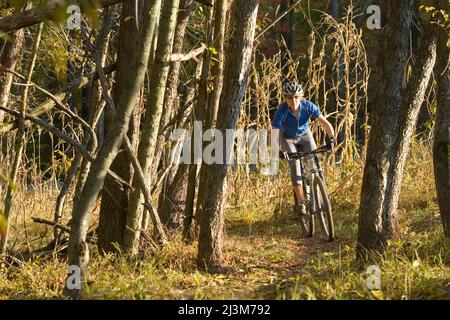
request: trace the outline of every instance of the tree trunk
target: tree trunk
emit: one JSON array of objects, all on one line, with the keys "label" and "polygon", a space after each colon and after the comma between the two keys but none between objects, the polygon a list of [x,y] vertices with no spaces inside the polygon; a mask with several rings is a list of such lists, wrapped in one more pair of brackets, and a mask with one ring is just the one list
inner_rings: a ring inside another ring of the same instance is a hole
[{"label": "tree trunk", "polygon": [[[177,94],[177,90],[179,82],[179,73],[181,65],[181,61],[175,61],[171,63],[164,98],[164,111],[161,120],[160,128],[164,128],[170,120],[170,118],[174,111]],[[194,0],[181,0],[180,5],[180,10],[178,14],[173,44],[173,54],[182,53],[184,37],[191,13],[195,9]],[[160,130],[158,134],[154,158],[152,165],[151,175],[152,177],[156,176],[157,171],[166,140],[166,134]]]},{"label": "tree trunk", "polygon": [[[124,2],[119,35],[118,64],[113,92],[117,92],[116,101],[117,112],[106,136],[105,141],[91,167],[79,199],[74,206],[71,224],[68,259],[69,266],[76,266],[80,268],[82,279],[89,259],[88,247],[86,241],[87,230],[91,213],[94,208],[98,196],[103,185],[106,174],[117,154],[127,132],[131,115],[138,99],[147,66],[152,37],[150,33],[150,22],[149,15],[153,2],[144,2],[144,21],[141,25],[141,31],[136,30],[135,21],[127,18],[134,15],[134,1]],[[72,289],[65,286],[65,294],[75,298],[80,298],[80,289],[76,288]]]},{"label": "tree trunk", "polygon": [[161,190],[158,211],[162,223],[172,230],[177,230],[183,223],[186,196],[188,180],[189,166],[188,164],[180,164],[172,182],[167,188]]},{"label": "tree trunk", "polygon": [[[286,48],[282,47],[282,52],[286,49],[290,51],[292,51],[293,46],[293,40],[292,34],[293,28],[293,11],[291,10],[288,14],[283,17],[279,23],[279,27],[280,35],[284,40],[286,44]],[[284,13],[290,8],[293,3],[294,2],[290,0],[280,1],[280,13]]]},{"label": "tree trunk", "polygon": [[409,42],[405,34],[409,34],[412,22],[413,0],[392,2],[389,9],[385,40],[383,50],[380,55],[378,64],[384,79],[379,85],[370,122],[371,127],[361,193],[357,247],[358,256],[364,257],[367,250],[382,251],[387,242],[389,226],[391,218],[385,214],[386,189],[389,182],[388,171],[394,155],[393,149],[394,137],[397,124],[397,116],[399,109],[403,81],[407,63]]},{"label": "tree trunk", "polygon": [[393,154],[388,173],[388,181],[385,193],[386,198],[383,205],[383,215],[390,217],[391,234],[396,234],[398,225],[397,207],[402,183],[403,171],[407,156],[409,152],[409,147],[411,139],[416,127],[419,112],[424,99],[427,87],[431,77],[436,58],[436,34],[432,29],[427,32],[427,39],[423,41],[419,51],[420,55],[416,63],[413,67],[413,72],[409,80],[405,91],[402,96],[396,131],[394,134]]},{"label": "tree trunk", "polygon": [[[180,164],[169,169],[177,172],[172,180],[165,176],[159,197],[158,212],[161,218],[161,220],[168,228],[175,229],[179,228],[183,224],[185,216],[186,204],[189,181],[189,170],[190,164]],[[199,75],[203,64],[199,62],[196,68],[195,77],[191,83],[193,84],[187,89],[187,94],[184,94],[180,102],[179,110],[188,110],[193,103]],[[184,120],[180,119],[179,123],[175,126],[179,128],[183,127],[188,130],[189,128],[189,122],[187,121],[183,124]]]},{"label": "tree trunk", "polygon": [[339,1],[337,0],[330,0],[329,4],[330,6],[330,13],[334,20],[335,19],[337,22],[340,18],[340,10]]},{"label": "tree trunk", "polygon": [[[176,23],[176,19],[179,6],[179,0],[165,0],[162,6],[160,27],[158,37],[158,43],[154,63],[151,70],[149,93],[147,99],[147,105],[145,115],[143,122],[143,129],[138,151],[138,159],[142,167],[145,178],[151,180],[150,173],[162,111],[164,96],[171,58],[173,41]],[[142,215],[143,209],[141,205],[142,201],[141,196],[141,185],[136,176],[133,183],[136,188],[131,194],[128,208],[127,225],[124,237],[124,250],[129,253],[135,254],[137,252],[142,222]]]},{"label": "tree trunk", "polygon": [[[224,133],[226,129],[234,129],[237,123],[247,82],[252,53],[258,5],[258,0],[249,0],[247,1],[234,1],[232,7],[230,29],[231,38],[226,53],[224,76],[224,84],[220,102],[217,124],[217,129]],[[201,169],[197,208],[197,216],[199,220],[199,236],[197,262],[199,268],[211,268],[220,267],[223,262],[222,246],[223,242],[224,212],[223,212],[226,195],[226,177],[228,169],[228,164],[203,164]]]},{"label": "tree trunk", "polygon": [[[24,30],[19,30],[9,34],[10,40],[5,43],[3,50],[0,56],[0,63],[2,66],[11,70],[14,70],[17,63],[22,55],[23,48],[24,42]],[[7,108],[8,104],[13,77],[13,73],[4,72],[0,72],[0,107]],[[4,154],[3,143],[0,138],[0,146],[1,150],[0,155],[0,162],[3,158]],[[5,115],[4,111],[0,110],[0,123],[3,124]],[[2,191],[2,187],[0,184],[0,192]]]},{"label": "tree trunk", "polygon": [[[84,182],[90,164],[87,159],[83,159],[81,153],[77,152],[67,173],[66,178],[58,196],[55,207],[54,221],[58,223],[62,223],[62,216],[65,200],[71,185],[77,173],[80,172],[75,190],[74,203],[78,197],[80,189]],[[109,42],[109,34],[111,30],[114,16],[117,10],[117,6],[113,6],[105,9],[102,15],[102,25],[96,40],[95,49],[95,54],[99,56],[99,68],[103,68],[105,64],[107,56],[107,50]],[[101,86],[93,80],[93,89],[91,92],[88,124],[95,129],[103,113],[103,104],[101,100]],[[83,145],[93,154],[96,150],[90,139],[91,135],[87,135],[83,140]],[[54,237],[56,241],[61,237],[62,231],[55,227],[54,232]],[[99,140],[97,147],[102,146]],[[98,141],[100,136],[97,132]]]},{"label": "tree trunk", "polygon": [[[183,238],[186,242],[190,242],[193,238],[191,233],[191,229],[194,213],[194,205],[196,188],[197,174],[198,165],[194,163],[189,165],[188,180],[187,184],[185,205],[184,210],[183,233]],[[188,92],[186,96],[186,103],[193,103],[195,96],[195,94],[198,88],[197,84],[201,75],[203,68],[203,61],[199,59],[199,63],[197,64],[195,80],[194,84],[189,87]],[[194,136],[192,131],[191,136],[191,158],[192,160],[194,146],[192,143]],[[198,108],[199,104],[195,104],[191,113],[191,114],[195,114],[195,108]],[[191,126],[191,131],[193,130],[193,126]]]},{"label": "tree trunk", "polygon": [[[365,14],[363,14],[355,18],[355,21],[358,27],[362,29],[363,33],[364,46],[366,47],[367,61],[368,65],[371,71],[367,91],[368,89],[367,96],[368,101],[367,106],[367,112],[366,117],[372,113],[372,106],[374,106],[377,99],[376,96],[379,89],[378,87],[383,83],[383,76],[382,71],[377,67],[377,63],[383,52],[383,46],[385,35],[381,30],[371,30],[367,28],[367,20],[370,16],[367,14],[367,8],[371,5],[378,5],[381,10],[381,27],[383,30],[386,23],[386,18],[388,15],[389,4],[390,0],[359,0],[359,6]],[[369,138],[364,136],[364,142]]]},{"label": "tree trunk", "polygon": [[[184,215],[187,203],[189,205],[188,214],[192,218],[194,205],[196,176],[192,173],[198,168],[185,169],[184,165],[180,165],[175,176],[166,193],[168,196],[165,201],[161,203],[161,210],[159,211],[163,220],[172,216],[176,219],[171,222],[167,221],[168,226],[178,227],[180,222],[183,222]],[[214,90],[210,97],[211,101],[206,109],[206,126],[211,127],[215,121],[218,107],[223,78],[223,47],[225,24],[226,1],[222,0],[217,0],[215,4],[214,33],[216,35],[215,40],[211,45],[218,51],[218,61],[213,62],[211,74],[214,84]],[[205,85],[203,92],[202,97],[198,102],[197,115],[201,114],[200,108],[204,107],[203,99],[206,99],[206,86],[208,70],[203,68],[203,79],[202,84]],[[177,199],[177,196],[184,195],[184,200],[178,199],[176,201],[183,204],[182,207],[170,204]],[[185,184],[174,184],[175,180],[182,180]],[[191,195],[187,198],[187,192]],[[209,27],[209,32],[211,32],[211,27]],[[183,209],[183,213],[178,211]],[[213,37],[208,36],[209,40]],[[191,223],[188,221],[189,228]],[[170,195],[172,191],[174,196]],[[167,211],[172,209],[173,212]],[[209,65],[207,61],[206,67]],[[198,166],[194,164],[190,166]]]},{"label": "tree trunk", "polygon": [[[191,153],[192,161],[189,169],[185,208],[185,219],[183,229],[183,236],[186,242],[191,242],[193,234],[191,232],[192,224],[194,216],[194,208],[196,196],[198,179],[198,175],[201,165],[196,157],[199,147],[193,143],[196,141],[196,134],[200,134],[197,124],[201,122],[203,124],[204,120],[211,122],[205,117],[208,112],[208,79],[210,67],[211,55],[210,51],[206,51],[203,56],[198,88],[197,101],[193,110],[191,138]],[[213,21],[214,11],[211,6],[208,10],[208,24],[206,30],[206,41],[207,47],[211,47],[214,37],[214,32]]]},{"label": "tree trunk", "polygon": [[[5,47],[2,54],[0,58],[0,62],[2,66],[11,70],[14,70],[16,64],[19,60],[22,54],[23,47],[24,41],[24,30],[19,30],[9,35],[11,36],[10,40],[6,42]],[[5,72],[0,74],[0,106],[4,107],[6,108],[8,104],[11,85],[12,84],[13,74]],[[0,122],[4,122],[4,112],[0,110]]]},{"label": "tree trunk", "polygon": [[[443,30],[439,30],[438,40],[437,59],[435,74],[437,81],[437,107],[433,149],[433,159],[437,199],[439,207],[445,235],[450,238],[450,70],[449,66],[450,62],[450,50],[448,46],[448,31]],[[450,5],[443,0],[440,0],[440,6],[450,13]]]},{"label": "tree trunk", "polygon": [[226,16],[228,5],[226,0],[216,0],[215,4],[214,33],[214,38],[213,45],[217,52],[217,61],[212,61],[211,72],[212,81],[214,84],[214,90],[210,97],[210,102],[206,112],[206,128],[213,128],[217,119],[217,115],[223,84],[223,69],[225,56],[224,49]]},{"label": "tree trunk", "polygon": [[[129,202],[129,190],[124,190],[111,176],[107,176],[104,185],[102,192],[102,198],[100,210],[98,230],[98,240],[97,244],[100,253],[117,252],[118,248],[122,249]],[[131,184],[133,176],[133,167],[123,145],[122,150],[118,153],[110,168],[124,180]],[[133,112],[132,119],[130,123],[127,135],[135,151],[137,148],[141,108],[142,104],[139,100]],[[109,126],[107,122],[106,129],[107,131]]]}]

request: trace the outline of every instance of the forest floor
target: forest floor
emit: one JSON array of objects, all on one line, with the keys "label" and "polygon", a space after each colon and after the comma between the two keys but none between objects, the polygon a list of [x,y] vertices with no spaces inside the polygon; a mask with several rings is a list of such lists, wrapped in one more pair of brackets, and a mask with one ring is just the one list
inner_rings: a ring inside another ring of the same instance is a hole
[{"label": "forest floor", "polygon": [[[400,229],[398,236],[390,241],[385,255],[376,262],[381,270],[381,290],[369,290],[366,285],[367,278],[366,267],[355,263],[355,246],[357,231],[359,193],[363,171],[355,165],[327,174],[335,221],[337,239],[330,244],[319,237],[305,238],[301,237],[299,220],[292,212],[288,177],[284,174],[274,181],[266,178],[246,179],[247,183],[242,183],[242,177],[234,176],[230,181],[231,192],[226,211],[226,224],[224,242],[224,255],[227,267],[220,273],[211,274],[197,271],[195,263],[197,245],[184,245],[179,235],[173,235],[171,243],[156,254],[148,254],[132,259],[119,255],[100,256],[93,243],[91,261],[88,267],[84,299],[450,299],[450,241],[444,237],[435,196],[431,156],[427,148],[416,146],[407,164],[399,207]],[[67,262],[55,256],[36,256],[24,262],[5,264],[0,274],[0,299],[60,299],[66,274]],[[30,216],[49,218],[53,215],[53,205],[47,192],[20,192],[13,215],[11,243],[16,253],[45,246],[52,234],[52,228],[31,222]]]}]

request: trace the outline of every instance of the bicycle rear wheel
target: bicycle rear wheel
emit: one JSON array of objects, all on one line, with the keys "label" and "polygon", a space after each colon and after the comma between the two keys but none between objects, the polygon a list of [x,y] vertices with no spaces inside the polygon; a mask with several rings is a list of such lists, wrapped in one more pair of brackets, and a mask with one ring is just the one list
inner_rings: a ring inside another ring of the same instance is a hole
[{"label": "bicycle rear wheel", "polygon": [[314,195],[315,207],[316,211],[315,214],[318,215],[326,240],[330,242],[334,240],[335,236],[334,226],[333,219],[330,202],[326,188],[323,180],[320,176],[316,175],[313,181]]}]

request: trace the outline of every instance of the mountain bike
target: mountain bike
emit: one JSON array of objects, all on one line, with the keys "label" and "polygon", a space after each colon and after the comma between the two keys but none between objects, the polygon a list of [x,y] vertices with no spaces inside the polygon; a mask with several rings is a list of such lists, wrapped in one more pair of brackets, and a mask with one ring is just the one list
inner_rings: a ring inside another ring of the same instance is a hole
[{"label": "mountain bike", "polygon": [[[313,151],[309,152],[300,152],[300,146],[296,145],[297,152],[292,153],[288,152],[280,152],[280,156],[286,160],[295,159],[299,159],[302,170],[302,184],[305,197],[306,207],[306,214],[300,214],[301,225],[307,237],[312,237],[315,233],[315,217],[318,216],[326,240],[330,242],[334,240],[335,236],[334,226],[332,212],[328,194],[324,179],[322,170],[318,155],[321,153],[327,153],[331,151],[330,147],[324,146],[320,147]],[[299,202],[294,191],[294,198],[297,209]]]}]

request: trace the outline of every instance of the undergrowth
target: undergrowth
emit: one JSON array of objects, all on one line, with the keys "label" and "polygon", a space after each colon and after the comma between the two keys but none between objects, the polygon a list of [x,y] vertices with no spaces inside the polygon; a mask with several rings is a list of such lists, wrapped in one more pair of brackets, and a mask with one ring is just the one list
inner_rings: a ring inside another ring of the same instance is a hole
[{"label": "undergrowth", "polygon": [[[337,238],[333,243],[327,243],[319,237],[303,238],[300,233],[299,221],[291,211],[292,196],[286,169],[276,178],[249,175],[237,170],[230,175],[228,204],[226,210],[224,253],[227,268],[221,273],[211,274],[198,271],[195,265],[197,244],[186,245],[178,234],[171,236],[171,242],[158,253],[145,252],[137,257],[130,258],[121,254],[101,256],[96,250],[95,243],[91,244],[91,261],[88,267],[83,299],[343,299],[450,299],[450,240],[444,237],[436,200],[430,151],[422,145],[415,145],[406,166],[398,212],[400,221],[399,235],[389,241],[389,246],[384,256],[376,258],[375,262],[381,272],[380,290],[369,290],[366,283],[369,276],[365,267],[355,262],[355,246],[357,231],[359,194],[363,170],[358,164],[328,170],[326,175],[333,208]],[[29,191],[19,187],[12,213],[10,247],[14,260],[3,259],[0,277],[0,299],[60,299],[66,275],[67,262],[64,258],[50,254],[43,255],[29,254],[50,242],[53,231],[51,227],[31,222],[30,217],[35,216],[51,219],[53,212],[53,204],[57,194],[53,189],[38,189]],[[70,213],[70,202],[65,209],[66,218]]]}]

